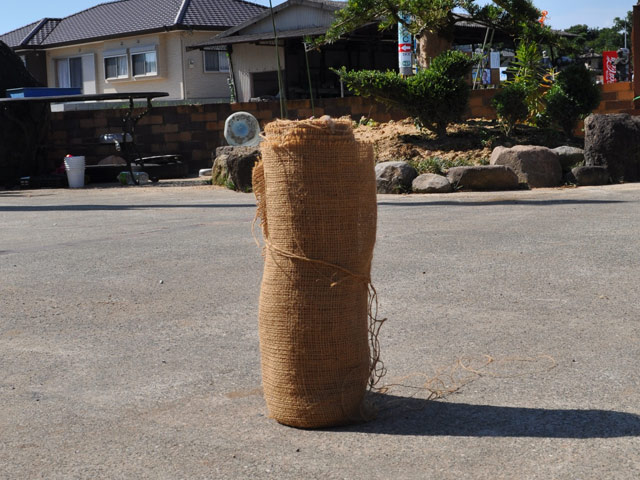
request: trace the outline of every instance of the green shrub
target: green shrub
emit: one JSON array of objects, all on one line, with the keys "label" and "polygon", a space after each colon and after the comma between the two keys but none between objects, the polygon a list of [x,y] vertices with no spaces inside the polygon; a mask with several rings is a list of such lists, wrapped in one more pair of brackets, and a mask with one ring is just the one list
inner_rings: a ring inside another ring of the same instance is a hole
[{"label": "green shrub", "polygon": [[580,115],[575,103],[571,99],[563,90],[560,85],[555,84],[547,94],[545,98],[547,107],[544,115],[545,119],[543,124],[548,124],[552,126],[556,126],[562,129],[567,136],[572,136],[573,130],[579,119]]},{"label": "green shrub", "polygon": [[501,124],[506,135],[510,136],[513,129],[516,123],[525,121],[530,113],[526,102],[527,88],[524,84],[518,83],[513,83],[507,85],[497,92],[492,101],[492,106],[496,109],[497,117]]},{"label": "green shrub", "polygon": [[543,57],[538,44],[532,41],[526,40],[521,40],[518,44],[515,53],[515,57],[508,69],[513,79],[507,84],[517,84],[523,91],[523,99],[528,109],[528,115],[527,119],[534,123],[544,110],[544,105],[542,101],[544,94],[544,88],[548,85],[545,79],[546,72],[542,65],[542,61]]},{"label": "green shrub", "polygon": [[548,124],[560,127],[567,136],[571,136],[579,121],[594,110],[599,104],[601,97],[600,90],[593,81],[589,72],[583,65],[573,64],[558,74],[554,85],[545,97],[546,109],[545,116]]},{"label": "green shrub", "polygon": [[371,97],[388,106],[403,109],[413,118],[419,128],[429,129],[439,135],[445,135],[447,124],[460,120],[467,106],[470,89],[463,77],[469,72],[473,63],[473,59],[459,51],[448,51],[435,58],[427,69],[420,70],[416,75],[406,78],[393,71],[382,72],[372,70],[348,71],[344,68],[335,71],[354,94],[366,97]]},{"label": "green shrub", "polygon": [[559,73],[555,81],[575,104],[580,114],[586,116],[599,106],[601,98],[601,92],[599,88],[592,79],[591,74],[583,64],[573,64]]}]

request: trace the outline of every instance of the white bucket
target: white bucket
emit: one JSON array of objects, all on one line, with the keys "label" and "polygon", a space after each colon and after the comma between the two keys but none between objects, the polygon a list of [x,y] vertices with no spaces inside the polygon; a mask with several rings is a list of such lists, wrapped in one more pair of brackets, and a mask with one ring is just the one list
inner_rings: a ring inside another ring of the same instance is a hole
[{"label": "white bucket", "polygon": [[85,156],[74,156],[72,157],[67,157],[64,159],[66,174],[67,172],[68,183],[70,188],[81,188],[84,186],[85,166]]}]

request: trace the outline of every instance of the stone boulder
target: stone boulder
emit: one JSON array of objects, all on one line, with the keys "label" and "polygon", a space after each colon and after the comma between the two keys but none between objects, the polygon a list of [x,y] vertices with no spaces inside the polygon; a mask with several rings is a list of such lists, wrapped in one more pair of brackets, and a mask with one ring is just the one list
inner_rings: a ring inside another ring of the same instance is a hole
[{"label": "stone boulder", "polygon": [[[217,184],[224,184],[228,177],[233,183],[235,190],[244,192],[248,192],[252,190],[252,172],[253,168],[260,158],[260,150],[255,147],[240,147],[224,146],[216,149],[216,158],[214,161],[212,176],[213,182]],[[225,164],[227,172],[225,176],[224,169]]]},{"label": "stone boulder", "polygon": [[214,185],[218,185],[222,186],[226,184],[228,178],[228,174],[227,163],[228,155],[225,154],[217,156],[214,160],[212,170],[212,182]]},{"label": "stone boulder", "polygon": [[566,146],[560,146],[551,150],[557,155],[562,168],[563,172],[568,172],[575,167],[584,165],[584,150],[576,147]]},{"label": "stone boulder", "polygon": [[455,189],[464,190],[485,190],[489,191],[502,190],[511,190],[518,189],[519,185],[518,177],[514,171],[509,167],[504,165],[487,165],[482,166],[453,167],[448,170],[447,177],[450,182]]},{"label": "stone boulder", "polygon": [[377,188],[377,193],[388,194],[405,193],[411,191],[412,186],[412,182],[418,175],[417,170],[406,162],[399,161],[393,162],[383,162],[376,165],[375,168]]},{"label": "stone boulder", "polygon": [[453,191],[451,184],[447,178],[443,176],[435,174],[422,174],[415,178],[412,183],[412,191],[415,193],[449,193]]},{"label": "stone boulder", "polygon": [[605,185],[610,183],[610,175],[606,167],[598,166],[582,166],[571,169],[571,174],[577,186],[588,186]]},{"label": "stone boulder", "polygon": [[517,175],[520,183],[526,183],[532,188],[556,187],[561,185],[563,180],[562,169],[560,162],[557,155],[547,147],[522,145],[518,145],[511,148],[498,147],[493,150],[490,161],[490,165],[502,165],[509,166]]},{"label": "stone boulder", "polygon": [[585,166],[600,166],[607,167],[613,182],[640,182],[640,117],[636,117],[625,114],[591,114],[584,121],[585,139]]}]

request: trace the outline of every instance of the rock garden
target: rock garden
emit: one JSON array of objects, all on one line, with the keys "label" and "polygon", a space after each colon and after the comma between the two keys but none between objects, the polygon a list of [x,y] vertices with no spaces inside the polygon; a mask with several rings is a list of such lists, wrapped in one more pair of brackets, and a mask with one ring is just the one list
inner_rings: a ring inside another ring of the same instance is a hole
[{"label": "rock garden", "polygon": [[[460,52],[448,51],[433,59],[429,66],[406,78],[392,72],[336,70],[338,75],[353,94],[372,98],[382,104],[407,112],[408,118],[403,121],[378,124],[374,119],[363,118],[353,124],[356,139],[373,144],[378,194],[445,193],[466,190],[504,190],[584,186],[640,181],[640,119],[626,114],[591,114],[600,102],[601,92],[584,66],[576,63],[546,76],[542,69],[537,45],[522,41],[518,47],[511,71],[512,79],[495,94],[491,103],[496,119],[479,118],[465,120],[471,88],[466,78],[474,61]],[[218,148],[213,171],[213,183],[244,191],[251,190],[251,170],[259,157],[259,149],[233,148]]]},{"label": "rock garden", "polygon": [[[373,143],[376,161],[376,173],[378,193],[388,194],[427,193],[450,193],[458,191],[489,191],[563,187],[567,188],[614,183],[640,181],[640,119],[626,114],[590,115],[584,121],[584,137],[569,137],[547,130],[521,125],[510,137],[504,136],[497,120],[475,119],[449,126],[447,136],[435,136],[418,130],[410,118],[403,121],[380,123],[364,119],[354,125],[357,139]],[[259,147],[219,147],[216,152],[212,178],[214,184],[244,192],[251,191],[251,172],[260,155]]]}]

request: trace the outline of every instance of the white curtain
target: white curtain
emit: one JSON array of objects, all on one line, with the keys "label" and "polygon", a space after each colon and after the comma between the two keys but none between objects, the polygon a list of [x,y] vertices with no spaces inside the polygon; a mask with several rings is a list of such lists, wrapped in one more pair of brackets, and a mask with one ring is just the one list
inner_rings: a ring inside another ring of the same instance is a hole
[{"label": "white curtain", "polygon": [[56,60],[57,84],[58,87],[63,88],[67,88],[71,86],[70,81],[70,72],[68,59],[63,59],[59,60]]}]

